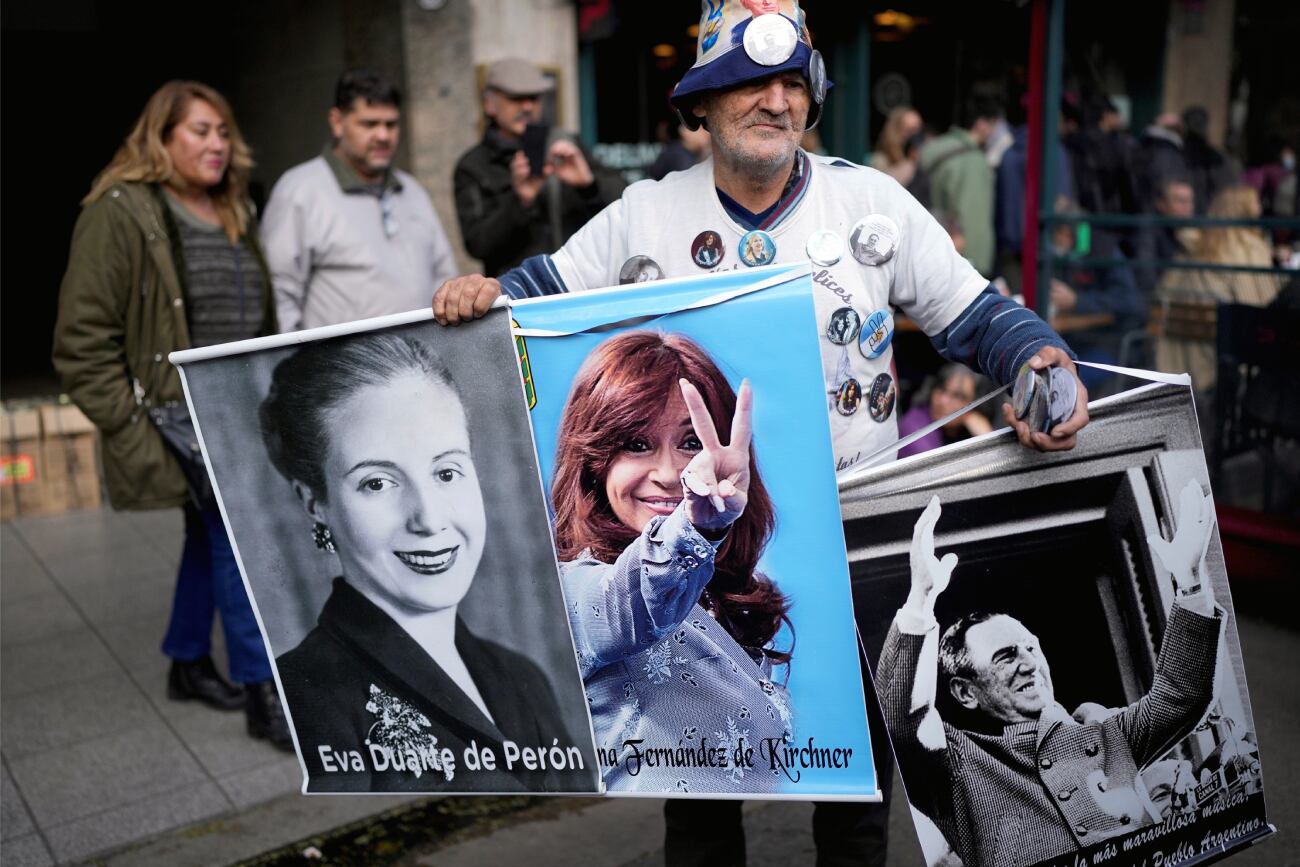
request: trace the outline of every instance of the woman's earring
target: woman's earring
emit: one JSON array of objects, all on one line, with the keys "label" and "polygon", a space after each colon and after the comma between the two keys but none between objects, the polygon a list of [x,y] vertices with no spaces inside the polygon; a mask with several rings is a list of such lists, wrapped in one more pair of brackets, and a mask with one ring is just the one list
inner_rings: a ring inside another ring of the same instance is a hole
[{"label": "woman's earring", "polygon": [[320,522],[315,522],[312,529],[312,537],[317,548],[333,554],[337,549],[331,532],[327,525]]}]

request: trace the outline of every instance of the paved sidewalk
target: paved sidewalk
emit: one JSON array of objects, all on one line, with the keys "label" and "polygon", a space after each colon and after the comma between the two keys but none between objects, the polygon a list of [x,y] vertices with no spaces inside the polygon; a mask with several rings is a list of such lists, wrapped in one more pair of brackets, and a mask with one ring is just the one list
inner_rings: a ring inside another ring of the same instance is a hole
[{"label": "paved sidewalk", "polygon": [[[3,777],[0,860],[8,867],[68,862],[177,828],[241,810],[298,788],[301,776],[296,759],[245,736],[243,712],[219,713],[193,703],[170,702],[165,696],[166,661],[159,648],[167,622],[182,539],[181,511],[118,513],[105,510],[26,519],[0,526],[0,753]],[[213,653],[221,666],[225,658],[218,628]]]}]

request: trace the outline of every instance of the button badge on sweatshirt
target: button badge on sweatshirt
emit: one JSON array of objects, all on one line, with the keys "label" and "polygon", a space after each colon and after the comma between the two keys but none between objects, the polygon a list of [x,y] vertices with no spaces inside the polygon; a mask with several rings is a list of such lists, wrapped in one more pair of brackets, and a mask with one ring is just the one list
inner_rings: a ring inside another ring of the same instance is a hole
[{"label": "button badge on sweatshirt", "polygon": [[706,269],[712,268],[720,264],[725,255],[725,247],[719,233],[712,230],[705,230],[696,236],[691,245],[691,252],[692,260],[698,267]]},{"label": "button badge on sweatshirt", "polygon": [[860,332],[858,345],[863,356],[868,359],[875,359],[883,355],[892,342],[895,328],[891,313],[886,309],[880,309],[870,314]]},{"label": "button badge on sweatshirt", "polygon": [[619,281],[620,285],[645,282],[662,279],[664,275],[662,269],[657,262],[648,256],[642,255],[635,255],[628,259],[621,267],[619,273]]},{"label": "button badge on sweatshirt", "polygon": [[849,238],[849,246],[854,258],[863,265],[872,266],[882,265],[892,258],[899,242],[899,229],[894,220],[882,214],[872,214],[859,220],[852,228]]}]

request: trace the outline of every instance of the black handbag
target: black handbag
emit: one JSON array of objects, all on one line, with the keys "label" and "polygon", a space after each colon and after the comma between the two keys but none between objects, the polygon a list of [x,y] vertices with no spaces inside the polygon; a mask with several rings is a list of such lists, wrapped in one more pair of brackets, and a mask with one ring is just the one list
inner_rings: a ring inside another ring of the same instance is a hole
[{"label": "black handbag", "polygon": [[186,404],[182,402],[170,402],[147,409],[150,419],[161,435],[166,444],[177,458],[196,504],[201,508],[216,506],[215,496],[199,444],[194,425]]}]

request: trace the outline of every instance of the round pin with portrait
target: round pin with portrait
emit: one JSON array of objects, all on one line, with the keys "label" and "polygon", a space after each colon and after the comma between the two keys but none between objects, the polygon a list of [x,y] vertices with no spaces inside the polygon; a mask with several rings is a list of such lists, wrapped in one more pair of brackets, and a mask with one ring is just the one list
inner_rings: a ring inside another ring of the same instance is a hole
[{"label": "round pin with portrait", "polygon": [[884,354],[891,344],[895,329],[894,321],[889,311],[885,309],[881,309],[869,314],[859,334],[858,347],[865,358],[874,360]]},{"label": "round pin with portrait", "polygon": [[646,282],[662,279],[664,275],[663,270],[655,260],[645,255],[636,255],[629,258],[621,267],[619,273],[619,285]]},{"label": "round pin with portrait", "polygon": [[879,266],[890,260],[896,250],[899,239],[899,228],[892,218],[880,214],[873,214],[859,220],[853,227],[849,236],[849,248],[854,258],[863,265],[872,266]]},{"label": "round pin with portrait", "polygon": [[718,266],[725,256],[725,248],[720,234],[712,230],[705,230],[697,235],[692,242],[691,249],[692,262],[701,268],[708,269]]},{"label": "round pin with portrait", "polygon": [[868,397],[868,408],[872,419],[878,422],[884,422],[891,416],[896,402],[897,392],[893,379],[889,374],[880,373],[873,382]]},{"label": "round pin with portrait", "polygon": [[835,393],[835,407],[838,413],[843,416],[852,416],[859,408],[862,398],[862,389],[860,383],[855,378],[849,378],[840,384]]},{"label": "round pin with portrait", "polygon": [[745,52],[752,61],[763,66],[773,66],[783,63],[792,56],[799,40],[793,21],[778,13],[765,13],[753,17],[747,24],[743,37],[743,44]]},{"label": "round pin with portrait", "polygon": [[805,252],[811,262],[822,267],[829,267],[835,265],[842,258],[845,247],[842,237],[836,232],[826,229],[818,229],[808,236],[805,246]]},{"label": "round pin with portrait", "polygon": [[861,325],[861,316],[852,308],[847,306],[836,309],[829,317],[825,331],[826,337],[835,345],[844,346],[853,341],[858,335]]},{"label": "round pin with portrait", "polygon": [[769,233],[759,230],[753,230],[742,236],[739,246],[739,254],[742,262],[746,265],[752,267],[767,265],[774,260],[776,253],[775,243]]}]

